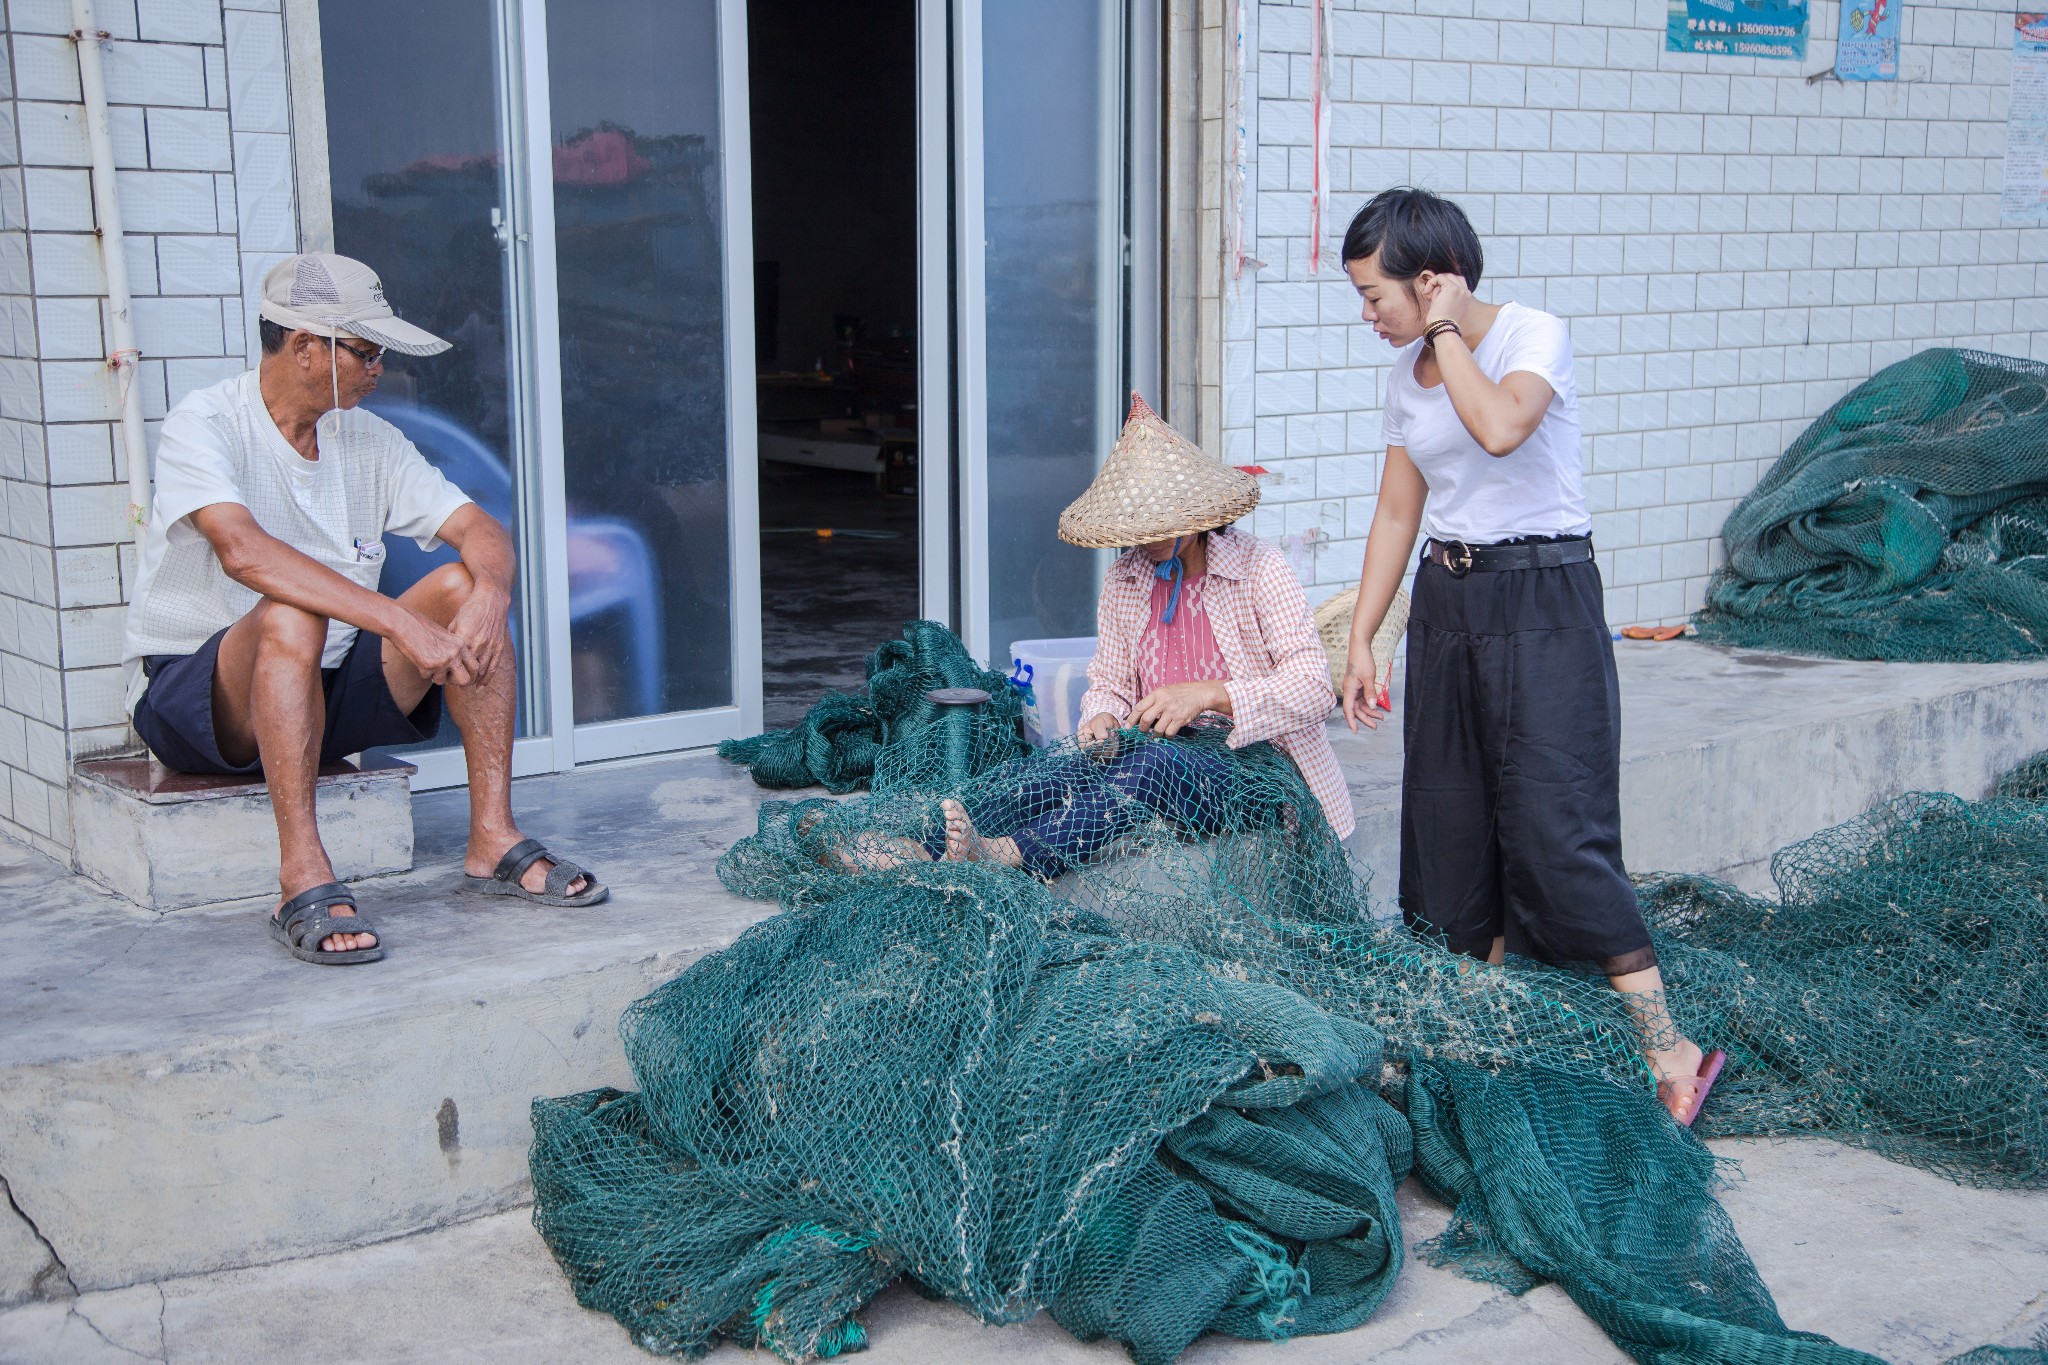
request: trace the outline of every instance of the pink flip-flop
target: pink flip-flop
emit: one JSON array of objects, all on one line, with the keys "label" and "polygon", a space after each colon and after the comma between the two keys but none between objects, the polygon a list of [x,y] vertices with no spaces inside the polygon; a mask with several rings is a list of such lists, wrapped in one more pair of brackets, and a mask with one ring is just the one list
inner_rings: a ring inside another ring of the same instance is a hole
[{"label": "pink flip-flop", "polygon": [[[1725,1052],[1716,1048],[1704,1056],[1695,1077],[1676,1081],[1668,1080],[1659,1081],[1657,1089],[1658,1097],[1680,1126],[1691,1127],[1726,1062]],[[1674,1103],[1683,1095],[1690,1096],[1690,1104],[1683,1118]]]}]

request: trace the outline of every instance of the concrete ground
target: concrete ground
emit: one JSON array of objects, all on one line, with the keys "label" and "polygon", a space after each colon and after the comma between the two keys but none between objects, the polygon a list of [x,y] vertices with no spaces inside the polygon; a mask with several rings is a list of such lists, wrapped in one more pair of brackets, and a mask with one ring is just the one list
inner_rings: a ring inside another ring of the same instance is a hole
[{"label": "concrete ground", "polygon": [[[320,969],[293,962],[261,931],[262,900],[159,915],[141,911],[0,840],[9,950],[0,956],[0,1305],[82,1289],[75,1301],[29,1303],[0,1315],[0,1362],[85,1359],[102,1346],[151,1358],[246,1360],[631,1358],[617,1327],[578,1309],[523,1222],[529,1098],[630,1082],[614,1030],[622,1006],[730,939],[772,907],[728,896],[714,878],[716,857],[751,826],[763,792],[707,753],[521,781],[516,798],[528,829],[602,872],[616,890],[610,906],[568,916],[458,895],[465,797],[445,791],[416,799],[417,867],[358,885],[365,907],[389,929],[390,957],[370,968]],[[1913,787],[1982,795],[1998,771],[2048,746],[2048,666],[1842,665],[1673,644],[1623,648],[1625,837],[1632,867],[1760,875],[1769,850]],[[2023,1342],[2048,1319],[2048,1194],[1981,1193],[1825,1143],[1739,1147],[1751,1178],[1727,1202],[1789,1321],[1900,1360],[1937,1360],[1985,1341]],[[1516,1301],[1426,1267],[1412,1267],[1380,1318],[1357,1334],[1281,1347],[1204,1344],[1195,1359],[1356,1360],[1398,1348],[1415,1359],[1612,1359],[1606,1341],[1553,1289]],[[874,1308],[877,1358],[1121,1359],[1109,1347],[1078,1348],[1048,1322],[988,1333],[955,1311],[897,1292]],[[1398,727],[1337,741],[1362,817],[1354,848],[1388,897],[1400,756]],[[310,1153],[331,1153],[371,1173],[344,1195],[304,1183]],[[1444,1215],[1411,1197],[1409,1242],[1431,1234]]]},{"label": "concrete ground", "polygon": [[[140,1285],[0,1313],[0,1360],[12,1365],[107,1365],[143,1359],[191,1365],[207,1362],[576,1362],[583,1365],[627,1365],[648,1359],[610,1317],[580,1309],[522,1210],[356,1250],[264,1267]],[[1790,1324],[1905,1365],[1931,1365],[1981,1344],[2027,1345],[2048,1328],[2048,1195],[1964,1189],[1831,1142],[1716,1142],[1744,1171],[1722,1198]],[[1183,1358],[1190,1365],[1302,1365],[1373,1360],[1428,1365],[1483,1361],[1557,1365],[1626,1360],[1557,1286],[1543,1286],[1520,1299],[1412,1260],[1375,1319],[1354,1332],[1277,1344],[1206,1337]],[[1046,1316],[1006,1328],[986,1328],[954,1305],[931,1302],[898,1285],[865,1311],[874,1365],[949,1365],[996,1360],[1059,1365],[1120,1365],[1128,1359],[1115,1343],[1079,1344]],[[1411,1182],[1402,1191],[1403,1235],[1410,1247],[1442,1229],[1447,1215]],[[713,1354],[714,1361],[769,1360],[727,1345]]]}]

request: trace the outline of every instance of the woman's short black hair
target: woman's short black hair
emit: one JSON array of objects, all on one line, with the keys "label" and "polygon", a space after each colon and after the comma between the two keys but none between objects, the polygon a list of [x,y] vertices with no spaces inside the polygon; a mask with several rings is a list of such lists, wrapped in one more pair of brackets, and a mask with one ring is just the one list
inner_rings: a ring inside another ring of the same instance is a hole
[{"label": "woman's short black hair", "polygon": [[1459,274],[1473,290],[1479,285],[1483,268],[1483,254],[1479,240],[1464,212],[1455,203],[1422,189],[1402,187],[1380,192],[1354,217],[1345,235],[1342,256],[1346,263],[1377,254],[1379,272],[1392,280],[1410,281],[1424,272]]}]

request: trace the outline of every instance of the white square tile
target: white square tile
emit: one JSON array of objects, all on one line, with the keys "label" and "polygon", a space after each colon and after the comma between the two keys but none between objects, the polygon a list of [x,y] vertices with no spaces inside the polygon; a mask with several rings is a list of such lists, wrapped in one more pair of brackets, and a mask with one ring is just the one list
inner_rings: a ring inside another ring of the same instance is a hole
[{"label": "white square tile", "polygon": [[213,176],[202,173],[151,170],[121,172],[117,177],[125,229],[131,232],[156,233],[211,233],[217,230]]},{"label": "white square tile", "polygon": [[180,43],[219,44],[222,40],[222,8],[220,0],[137,0],[140,37],[156,41]]},{"label": "white square tile", "polygon": [[242,251],[289,253],[297,251],[297,226],[290,139],[284,136],[259,133],[238,133],[234,136],[237,215]]},{"label": "white square tile", "polygon": [[282,18],[277,14],[230,10],[226,15],[226,49],[234,130],[285,134],[291,132]]},{"label": "white square tile", "polygon": [[201,48],[153,42],[113,42],[104,49],[103,66],[109,103],[150,106],[203,106],[206,102],[205,64]]},{"label": "white square tile", "polygon": [[150,108],[147,112],[149,165],[152,169],[178,171],[228,171],[234,168],[234,149],[231,141],[227,114],[219,110]]}]

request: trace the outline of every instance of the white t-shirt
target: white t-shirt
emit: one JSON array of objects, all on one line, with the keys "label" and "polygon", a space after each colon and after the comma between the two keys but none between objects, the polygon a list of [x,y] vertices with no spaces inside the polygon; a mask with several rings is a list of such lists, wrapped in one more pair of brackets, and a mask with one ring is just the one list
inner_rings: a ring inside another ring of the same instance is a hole
[{"label": "white t-shirt", "polygon": [[[406,534],[428,551],[438,546],[437,531],[469,498],[437,471],[396,427],[367,410],[343,410],[322,420],[318,438],[319,460],[306,460],[285,440],[262,401],[256,370],[186,395],[163,422],[154,467],[154,495],[125,626],[126,705],[131,712],[147,687],[140,661],[150,655],[188,655],[253,609],[259,594],[227,577],[212,547],[190,520],[192,512],[221,502],[244,505],[264,531],[369,590],[377,590],[384,561],[383,534]],[[339,666],[358,632],[355,627],[333,619],[323,654],[323,668]]]},{"label": "white t-shirt", "polygon": [[1429,487],[1423,531],[1435,540],[1485,544],[1519,537],[1586,534],[1592,526],[1582,493],[1581,428],[1568,326],[1555,316],[1510,302],[1505,304],[1473,353],[1480,370],[1496,384],[1510,373],[1526,370],[1547,382],[1554,394],[1535,432],[1518,448],[1502,458],[1489,455],[1465,427],[1442,384],[1424,389],[1414,378],[1422,342],[1413,342],[1397,355],[1388,385],[1382,426],[1387,444],[1403,446]]}]

